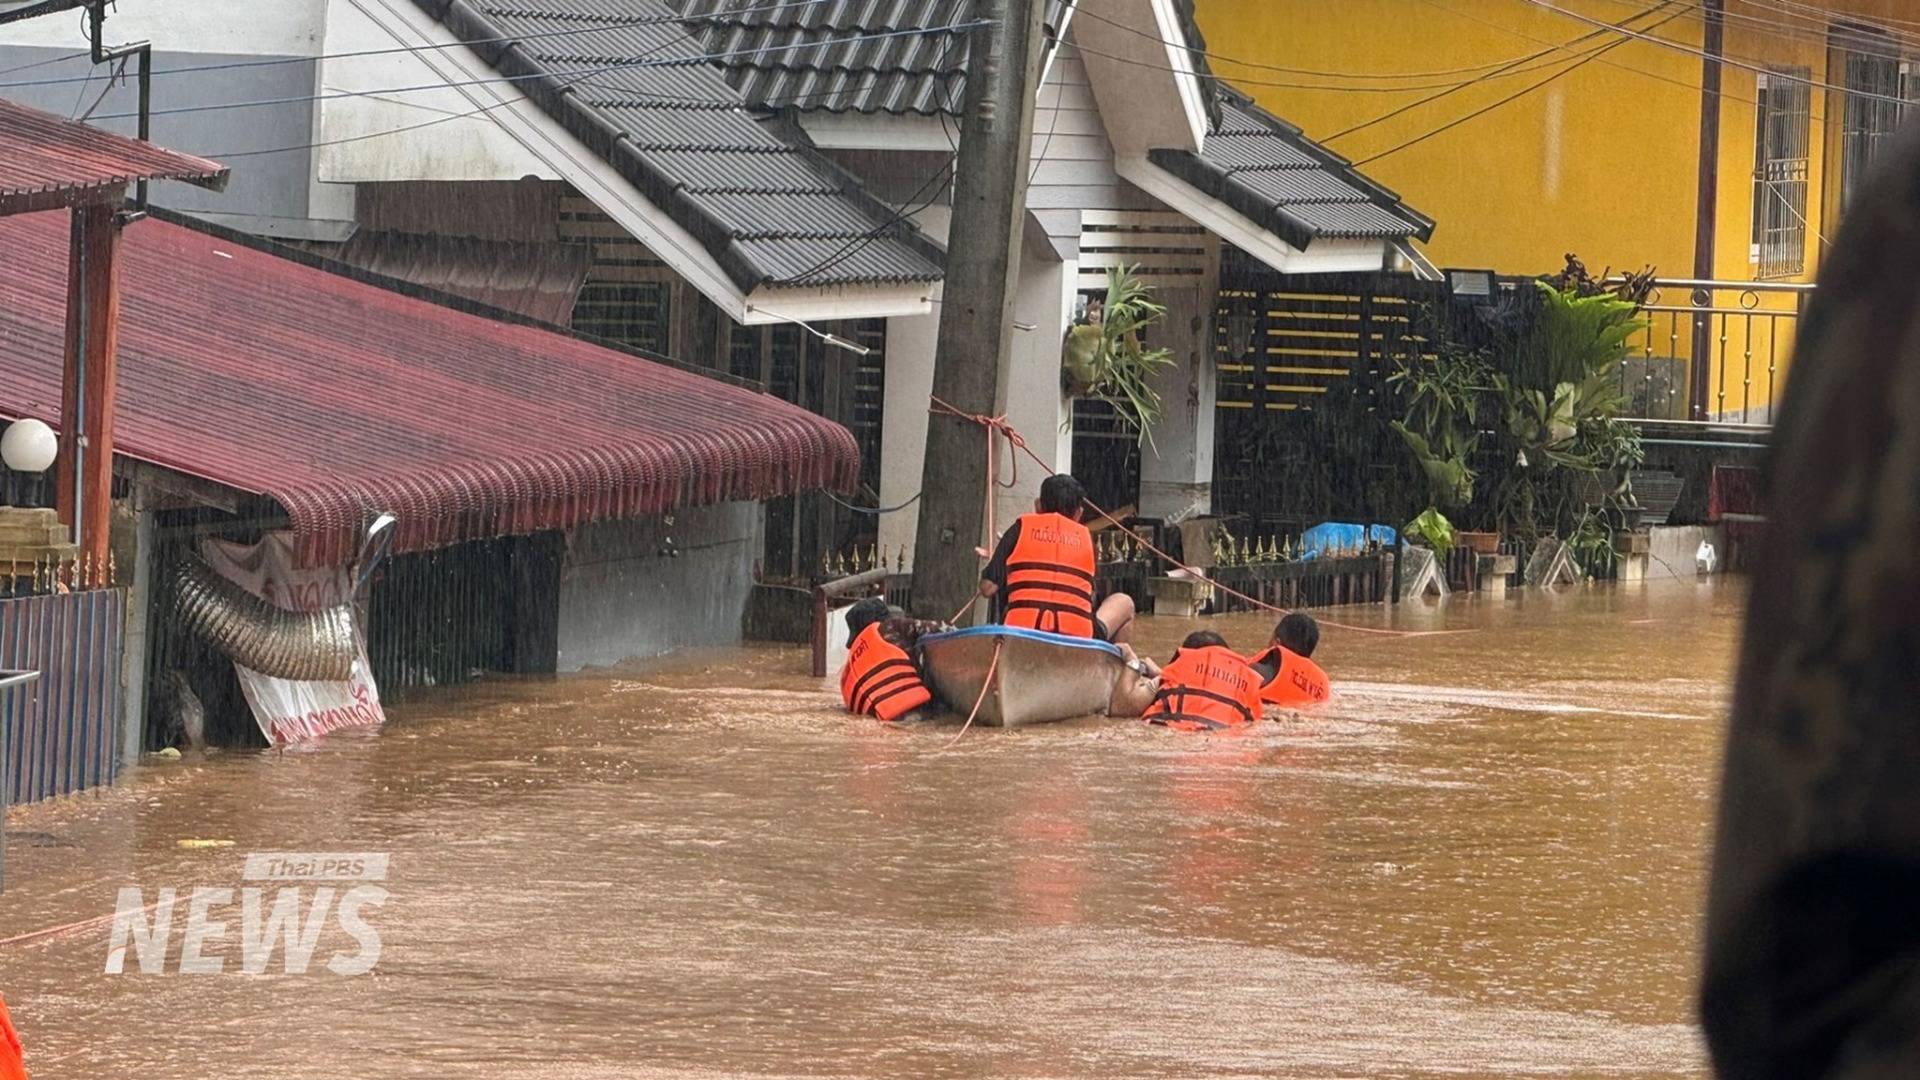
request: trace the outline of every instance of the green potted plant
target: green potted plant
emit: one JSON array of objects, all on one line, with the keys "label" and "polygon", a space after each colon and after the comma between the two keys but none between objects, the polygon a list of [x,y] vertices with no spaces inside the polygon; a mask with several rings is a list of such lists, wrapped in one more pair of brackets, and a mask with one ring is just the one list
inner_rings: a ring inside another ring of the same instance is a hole
[{"label": "green potted plant", "polygon": [[1161,413],[1161,398],[1151,385],[1155,375],[1175,362],[1168,348],[1147,348],[1142,341],[1142,332],[1165,317],[1166,307],[1152,299],[1151,288],[1124,265],[1109,269],[1105,300],[1090,305],[1084,318],[1068,329],[1062,351],[1062,387],[1066,395],[1091,397],[1106,401],[1122,419],[1139,431],[1142,441],[1151,445],[1151,432]]},{"label": "green potted plant", "polygon": [[[1580,537],[1579,550],[1597,553],[1603,545],[1595,538],[1599,520],[1631,522],[1630,470],[1643,459],[1637,428],[1619,418],[1628,403],[1619,375],[1633,335],[1645,327],[1633,299],[1606,290],[1538,283],[1540,306],[1513,345],[1511,358],[1491,380],[1491,391],[1501,413],[1497,434],[1503,459],[1513,464],[1502,476],[1494,499],[1502,526],[1530,540],[1545,531]],[[1594,572],[1607,570],[1603,556],[1582,560]]]},{"label": "green potted plant", "polygon": [[1432,358],[1417,357],[1404,362],[1387,380],[1405,401],[1405,419],[1389,422],[1416,460],[1427,483],[1430,506],[1408,526],[1409,535],[1442,554],[1457,543],[1472,543],[1473,534],[1456,531],[1444,511],[1464,509],[1473,502],[1476,475],[1469,462],[1480,440],[1475,419],[1491,373],[1482,354],[1443,345]]}]

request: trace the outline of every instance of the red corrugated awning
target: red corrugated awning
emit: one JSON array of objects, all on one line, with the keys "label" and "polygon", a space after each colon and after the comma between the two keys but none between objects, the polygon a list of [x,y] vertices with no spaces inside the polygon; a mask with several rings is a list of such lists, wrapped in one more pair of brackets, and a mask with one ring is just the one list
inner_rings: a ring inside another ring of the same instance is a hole
[{"label": "red corrugated awning", "polygon": [[55,209],[97,200],[104,191],[142,180],[173,179],[217,189],[225,186],[228,168],[208,160],[170,150],[0,99],[0,215]]},{"label": "red corrugated awning", "polygon": [[[355,532],[372,513],[388,509],[401,516],[396,548],[416,551],[476,538],[570,527],[584,522],[659,513],[681,504],[755,500],[819,488],[851,489],[859,468],[857,446],[847,429],[770,396],[538,327],[498,321],[385,289],[184,226],[153,220],[131,225],[122,244],[117,450],[123,455],[273,500],[287,511],[309,563],[335,563],[349,557]],[[68,227],[62,216],[26,215],[0,221],[0,415],[59,419]]]}]

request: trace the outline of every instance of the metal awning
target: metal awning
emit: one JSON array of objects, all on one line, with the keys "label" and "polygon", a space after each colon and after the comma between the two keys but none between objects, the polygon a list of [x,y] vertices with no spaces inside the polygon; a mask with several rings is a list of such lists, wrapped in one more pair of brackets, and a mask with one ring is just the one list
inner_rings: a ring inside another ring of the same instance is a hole
[{"label": "metal awning", "polygon": [[65,208],[117,196],[118,189],[142,180],[178,180],[217,190],[225,187],[229,169],[214,162],[164,148],[0,99],[0,215]]},{"label": "metal awning", "polygon": [[[457,298],[432,299],[383,288],[312,256],[279,255],[235,234],[156,219],[126,232],[123,247],[117,448],[120,454],[269,501],[290,517],[304,561],[329,565],[350,557],[355,531],[372,512],[389,509],[401,517],[396,550],[421,550],[478,538],[572,527],[587,522],[660,513],[679,505],[758,499],[823,488],[850,490],[860,468],[856,442],[845,428],[767,394],[506,316],[491,319]],[[68,229],[60,216],[26,215],[0,221],[0,371],[0,415],[58,421]]]}]

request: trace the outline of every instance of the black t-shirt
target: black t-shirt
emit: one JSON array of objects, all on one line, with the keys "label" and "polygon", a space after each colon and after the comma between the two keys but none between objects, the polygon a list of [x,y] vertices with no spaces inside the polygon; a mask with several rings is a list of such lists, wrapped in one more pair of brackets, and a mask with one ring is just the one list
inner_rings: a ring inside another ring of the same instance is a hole
[{"label": "black t-shirt", "polygon": [[1004,532],[990,561],[982,573],[982,580],[992,582],[998,590],[993,598],[994,618],[996,622],[1004,622],[1007,587],[1007,566],[1021,534],[1021,520],[1017,520]]}]

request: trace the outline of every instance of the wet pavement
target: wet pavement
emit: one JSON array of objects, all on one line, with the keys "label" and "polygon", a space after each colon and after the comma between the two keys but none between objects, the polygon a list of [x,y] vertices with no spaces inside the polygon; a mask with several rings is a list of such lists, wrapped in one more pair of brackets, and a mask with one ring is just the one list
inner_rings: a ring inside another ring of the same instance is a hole
[{"label": "wet pavement", "polygon": [[[1741,596],[1736,584],[1683,582],[1403,608],[1395,626],[1468,632],[1394,639],[1328,627],[1319,654],[1340,692],[1327,708],[1238,737],[1183,735],[1115,719],[955,736],[957,721],[894,730],[843,715],[798,648],[711,651],[629,670],[542,682],[492,682],[396,707],[384,732],[335,737],[308,752],[215,755],[143,767],[112,792],[12,812],[0,909],[0,986],[21,1028],[35,1080],[105,1077],[1323,1076],[1687,1076],[1706,1070],[1690,1003],[1709,811]],[[204,940],[221,974],[178,973],[193,887],[240,889],[249,852],[386,852],[385,901],[359,910],[380,945],[371,974],[333,975],[326,961],[366,954],[339,918],[311,919],[312,967],[292,975],[283,950],[259,974],[242,971],[243,902],[208,909],[226,934]],[[179,889],[165,974],[106,974],[111,914],[123,886]],[[1164,655],[1192,623],[1146,619],[1140,644]],[[1267,618],[1214,620],[1238,647],[1264,641]],[[1377,625],[1390,615],[1375,607],[1327,615]]]}]

